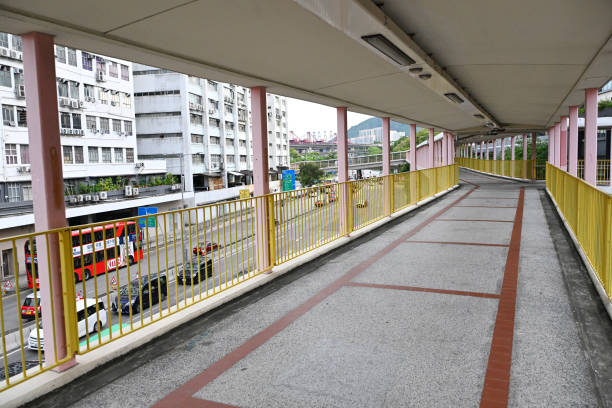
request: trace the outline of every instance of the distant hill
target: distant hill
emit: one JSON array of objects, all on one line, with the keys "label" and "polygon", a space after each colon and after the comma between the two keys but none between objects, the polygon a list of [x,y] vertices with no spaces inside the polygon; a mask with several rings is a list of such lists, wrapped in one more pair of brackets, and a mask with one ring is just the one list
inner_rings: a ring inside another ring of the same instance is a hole
[{"label": "distant hill", "polygon": [[[382,119],[373,117],[363,121],[360,123],[349,128],[348,133],[348,137],[349,139],[358,137],[360,130],[370,129],[380,127],[382,127]],[[406,136],[410,135],[409,134],[409,125],[395,122],[391,120],[391,129],[400,132],[405,132]]]}]

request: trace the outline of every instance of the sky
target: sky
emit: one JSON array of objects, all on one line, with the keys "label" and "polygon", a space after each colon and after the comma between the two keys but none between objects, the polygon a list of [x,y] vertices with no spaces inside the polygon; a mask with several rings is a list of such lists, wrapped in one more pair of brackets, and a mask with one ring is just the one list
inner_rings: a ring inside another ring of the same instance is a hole
[{"label": "sky", "polygon": [[[337,125],[336,109],[332,107],[327,106],[291,98],[287,98],[288,108],[288,129],[296,133],[297,137],[301,137],[308,131],[336,131]],[[347,115],[348,128],[361,122],[371,117],[367,115],[351,112],[349,111]]]}]

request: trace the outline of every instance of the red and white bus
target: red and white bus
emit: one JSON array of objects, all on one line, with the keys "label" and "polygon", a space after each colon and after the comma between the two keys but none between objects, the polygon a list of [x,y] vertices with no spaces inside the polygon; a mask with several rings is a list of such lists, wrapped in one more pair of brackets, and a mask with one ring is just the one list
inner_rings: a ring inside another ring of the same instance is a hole
[{"label": "red and white bus", "polygon": [[[136,222],[119,222],[117,223],[94,227],[93,234],[90,228],[72,231],[72,248],[75,278],[76,282],[113,270],[126,265],[128,262],[132,264],[137,262],[143,258],[142,241],[142,233]],[[28,287],[33,288],[32,275],[32,258],[30,250],[30,239],[24,244],[26,273],[28,278]],[[32,240],[34,248],[34,267],[36,275],[36,283],[38,288],[38,275],[36,251],[36,241]],[[124,229],[127,224],[127,243]],[[81,256],[81,247],[83,252]]]}]

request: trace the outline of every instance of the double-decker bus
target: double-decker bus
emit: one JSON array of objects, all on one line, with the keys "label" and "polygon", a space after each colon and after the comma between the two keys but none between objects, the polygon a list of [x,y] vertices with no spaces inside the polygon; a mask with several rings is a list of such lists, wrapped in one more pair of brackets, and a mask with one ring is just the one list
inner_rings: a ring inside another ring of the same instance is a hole
[{"label": "double-decker bus", "polygon": [[[142,233],[136,222],[126,222],[122,222],[94,227],[93,231],[89,228],[72,231],[72,250],[74,266],[75,282],[86,280],[93,276],[105,273],[110,270],[115,270],[129,263],[134,264],[143,258],[142,241]],[[30,248],[30,239],[24,243],[26,271],[29,289],[33,287],[32,270],[32,264],[36,275],[36,284],[38,288],[38,274],[36,250],[36,241],[32,240],[34,248],[33,264]],[[127,225],[127,243],[125,229]]]}]

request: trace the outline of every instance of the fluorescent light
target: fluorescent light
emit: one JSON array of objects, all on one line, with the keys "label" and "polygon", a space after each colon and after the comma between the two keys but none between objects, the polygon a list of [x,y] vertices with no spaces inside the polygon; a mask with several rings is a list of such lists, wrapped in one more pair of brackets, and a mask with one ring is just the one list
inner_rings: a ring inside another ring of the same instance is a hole
[{"label": "fluorescent light", "polygon": [[421,67],[413,67],[415,68],[410,68],[409,71],[410,73],[417,74],[423,71],[423,68]]},{"label": "fluorescent light", "polygon": [[456,94],[454,93],[445,93],[444,95],[449,99],[454,102],[460,104],[464,102],[464,100]]},{"label": "fluorescent light", "polygon": [[371,35],[363,36],[362,39],[382,53],[394,61],[401,66],[413,65],[415,61],[407,55],[389,40],[381,34],[375,34]]},{"label": "fluorescent light", "polygon": [[478,113],[476,114],[473,115],[473,116],[479,119],[484,119],[484,116],[482,114]]},{"label": "fluorescent light", "polygon": [[431,78],[433,76],[429,73],[422,73],[424,74],[420,74],[419,77],[420,79],[427,80]]}]

